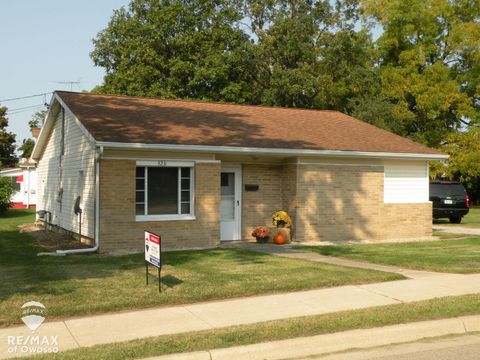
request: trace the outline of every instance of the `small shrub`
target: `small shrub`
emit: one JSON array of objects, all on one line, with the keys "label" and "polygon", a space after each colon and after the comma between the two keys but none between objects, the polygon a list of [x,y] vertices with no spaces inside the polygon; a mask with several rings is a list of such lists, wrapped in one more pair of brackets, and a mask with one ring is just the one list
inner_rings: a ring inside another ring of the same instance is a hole
[{"label": "small shrub", "polygon": [[0,213],[4,213],[10,206],[10,201],[11,197],[15,192],[14,187],[13,189],[12,179],[9,177],[0,177]]},{"label": "small shrub", "polygon": [[255,229],[252,234],[253,237],[260,238],[267,238],[270,236],[270,232],[268,228],[264,226],[260,226],[256,228]]}]

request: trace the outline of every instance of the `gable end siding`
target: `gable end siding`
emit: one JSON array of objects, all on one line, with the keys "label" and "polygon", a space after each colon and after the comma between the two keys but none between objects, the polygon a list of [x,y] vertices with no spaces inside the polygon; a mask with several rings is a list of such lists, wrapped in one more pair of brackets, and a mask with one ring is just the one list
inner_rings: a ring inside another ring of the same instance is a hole
[{"label": "gable end siding", "polygon": [[[65,119],[62,131],[62,109],[56,117],[54,125],[41,158],[38,162],[38,200],[37,209],[50,211],[52,215],[52,223],[68,231],[79,233],[78,218],[73,211],[76,198],[80,195],[81,199],[80,206],[83,212],[81,229],[82,235],[90,238],[94,238],[95,184],[95,149],[76,123],[73,115],[66,109],[64,113]],[[59,196],[59,190],[63,188],[63,193]],[[62,142],[62,132],[65,136]]]}]

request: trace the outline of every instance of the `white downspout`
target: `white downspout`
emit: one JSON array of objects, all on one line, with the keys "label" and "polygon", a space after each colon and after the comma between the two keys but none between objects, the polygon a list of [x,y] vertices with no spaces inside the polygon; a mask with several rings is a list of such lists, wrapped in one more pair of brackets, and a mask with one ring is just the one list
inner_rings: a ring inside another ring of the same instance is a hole
[{"label": "white downspout", "polygon": [[99,151],[97,152],[95,160],[95,240],[94,238],[95,243],[94,247],[90,248],[81,249],[63,250],[57,250],[55,254],[61,255],[78,254],[96,252],[98,249],[100,244],[99,233],[99,197],[100,199],[99,192],[100,188],[99,183],[99,164],[101,157],[103,153],[103,146],[101,146]]},{"label": "white downspout", "polygon": [[95,159],[95,246],[92,248],[83,249],[65,250],[57,250],[57,254],[61,255],[78,254],[96,252],[100,246],[100,240],[99,236],[100,232],[100,220],[99,222],[100,214],[100,159],[103,153],[103,146],[101,146],[100,151],[96,154]]},{"label": "white downspout", "polygon": [[26,208],[29,209],[30,207],[30,168],[27,167],[27,179],[28,177],[27,186],[27,204]]}]

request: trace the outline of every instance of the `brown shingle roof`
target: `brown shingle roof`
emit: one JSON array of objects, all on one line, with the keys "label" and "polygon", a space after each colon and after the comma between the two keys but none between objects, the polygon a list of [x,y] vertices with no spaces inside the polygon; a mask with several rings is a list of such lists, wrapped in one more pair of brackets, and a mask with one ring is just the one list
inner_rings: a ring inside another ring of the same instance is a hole
[{"label": "brown shingle roof", "polygon": [[439,152],[339,112],[257,106],[251,106],[144,98],[57,91],[58,95],[97,141],[131,143],[199,145],[292,149],[333,150],[376,152],[439,154]]}]

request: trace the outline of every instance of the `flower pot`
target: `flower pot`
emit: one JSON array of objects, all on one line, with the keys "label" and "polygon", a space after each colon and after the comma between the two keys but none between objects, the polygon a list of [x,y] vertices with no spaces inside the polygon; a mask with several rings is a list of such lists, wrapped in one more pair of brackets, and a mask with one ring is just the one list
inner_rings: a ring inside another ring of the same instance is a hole
[{"label": "flower pot", "polygon": [[279,233],[275,235],[273,239],[273,242],[278,245],[282,245],[286,243],[287,240],[285,235],[281,233]]},{"label": "flower pot", "polygon": [[277,228],[284,228],[286,225],[285,221],[281,220],[280,219],[277,223]]},{"label": "flower pot", "polygon": [[34,139],[38,138],[39,134],[41,129],[37,127],[32,127],[31,129],[32,137],[36,138]]},{"label": "flower pot", "polygon": [[267,243],[268,241],[268,237],[256,237],[257,244],[258,243]]}]

